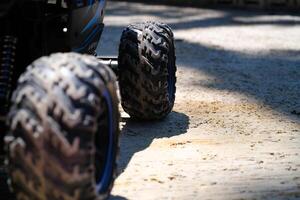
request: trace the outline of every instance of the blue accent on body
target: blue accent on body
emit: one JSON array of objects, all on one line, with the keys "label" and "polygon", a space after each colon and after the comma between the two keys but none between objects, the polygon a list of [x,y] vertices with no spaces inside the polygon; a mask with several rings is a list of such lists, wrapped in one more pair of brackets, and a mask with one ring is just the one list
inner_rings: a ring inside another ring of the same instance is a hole
[{"label": "blue accent on body", "polygon": [[77,0],[76,2],[76,6],[79,7],[83,6],[84,4],[83,0]]},{"label": "blue accent on body", "polygon": [[88,4],[89,6],[93,4],[94,0],[88,0]]},{"label": "blue accent on body", "polygon": [[[106,0],[99,0],[99,2],[97,10],[95,15],[94,16],[83,29],[81,32],[82,33],[83,33],[89,29],[94,28],[92,27],[96,25],[97,24],[98,24],[100,17],[101,19],[102,10],[104,9],[105,3]],[[93,6],[93,0],[89,0],[89,5],[90,7]]]},{"label": "blue accent on body", "polygon": [[107,0],[88,0],[87,3],[86,13],[86,17],[89,16],[89,13],[92,12],[91,10],[93,6],[97,3],[98,3],[97,8],[95,14],[92,18],[87,24],[81,31],[80,34],[87,34],[84,32],[90,32],[86,38],[80,46],[72,49],[72,51],[76,52],[81,53],[90,45],[95,37],[101,34],[103,28],[102,25],[103,25],[101,22],[102,14],[105,7],[106,1]]},{"label": "blue accent on body", "polygon": [[109,142],[107,156],[107,160],[105,161],[105,165],[103,175],[101,178],[101,179],[97,184],[96,188],[99,193],[103,193],[103,192],[107,191],[107,190],[109,186],[113,175],[114,155],[115,153],[113,148],[114,138],[114,128],[113,110],[112,99],[108,89],[106,89],[103,94],[104,97],[106,101],[108,109],[109,132]]},{"label": "blue accent on body", "polygon": [[91,32],[81,46],[72,50],[74,52],[80,52],[86,48],[94,38],[96,35],[97,37],[97,33],[99,33],[102,29],[100,25],[98,24],[96,28]]}]

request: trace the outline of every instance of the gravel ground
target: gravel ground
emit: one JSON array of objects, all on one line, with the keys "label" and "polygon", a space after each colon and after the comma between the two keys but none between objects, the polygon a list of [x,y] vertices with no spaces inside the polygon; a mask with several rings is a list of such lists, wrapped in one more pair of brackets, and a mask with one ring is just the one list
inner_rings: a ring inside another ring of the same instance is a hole
[{"label": "gravel ground", "polygon": [[157,20],[167,23],[173,28],[176,38],[178,73],[178,90],[174,112],[162,122],[140,123],[134,122],[122,111],[122,123],[120,174],[116,180],[111,199],[229,199],[300,199],[300,33],[300,15],[281,13],[269,13],[232,10],[215,10],[161,6],[152,6],[134,3],[109,2],[105,22],[107,26],[103,36],[99,50],[103,55],[117,55],[118,43],[122,29],[129,23],[151,20]]}]

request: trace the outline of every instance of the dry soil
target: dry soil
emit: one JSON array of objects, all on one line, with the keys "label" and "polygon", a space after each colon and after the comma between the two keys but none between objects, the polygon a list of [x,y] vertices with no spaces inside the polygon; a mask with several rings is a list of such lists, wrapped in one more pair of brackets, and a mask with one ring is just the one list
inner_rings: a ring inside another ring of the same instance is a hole
[{"label": "dry soil", "polygon": [[139,123],[131,121],[127,114],[122,111],[122,122],[121,151],[119,168],[120,174],[116,180],[111,199],[220,199],[224,200],[239,199],[300,199],[300,32],[300,16],[292,13],[270,13],[253,11],[200,9],[162,6],[154,6],[132,3],[109,2],[105,20],[106,26],[99,50],[101,55],[117,55],[120,35],[124,27],[130,23],[152,20],[157,20],[167,23],[173,28],[176,39],[178,72],[177,97],[174,111],[164,120],[160,122]]}]

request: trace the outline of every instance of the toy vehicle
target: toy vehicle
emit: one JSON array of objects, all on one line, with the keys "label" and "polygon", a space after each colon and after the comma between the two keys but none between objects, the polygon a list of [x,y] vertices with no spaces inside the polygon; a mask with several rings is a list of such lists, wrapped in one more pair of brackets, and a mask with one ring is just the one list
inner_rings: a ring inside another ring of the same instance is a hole
[{"label": "toy vehicle", "polygon": [[[5,137],[6,161],[9,178],[8,182],[17,199],[68,199],[72,200],[105,199],[110,193],[116,174],[116,162],[119,149],[119,118],[117,89],[119,83],[122,107],[131,117],[140,120],[156,120],[165,117],[173,108],[175,97],[176,69],[173,33],[167,25],[156,22],[149,22],[130,25],[123,32],[121,39],[118,58],[102,58],[96,55],[95,51],[104,26],[103,21],[106,0],[1,0],[0,8],[0,90],[2,134],[8,132]],[[55,53],[72,51],[76,53]],[[7,127],[2,124],[7,120]]]}]

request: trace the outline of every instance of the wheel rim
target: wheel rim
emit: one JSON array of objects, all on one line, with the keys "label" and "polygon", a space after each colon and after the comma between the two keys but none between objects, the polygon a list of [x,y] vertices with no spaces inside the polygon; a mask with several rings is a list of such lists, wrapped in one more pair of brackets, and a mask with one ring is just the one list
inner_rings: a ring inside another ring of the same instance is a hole
[{"label": "wheel rim", "polygon": [[[175,82],[175,75],[174,64],[173,60],[172,61],[168,63],[168,91],[169,101],[172,105],[174,101]],[[172,53],[169,55],[169,59],[173,59],[173,56]]]},{"label": "wheel rim", "polygon": [[[113,145],[114,147],[114,134],[113,130],[114,124],[115,123],[113,119],[113,108],[112,99],[110,94],[108,90],[106,90],[103,94],[107,108],[107,112],[104,114],[107,114],[108,120],[107,119],[108,127],[108,137],[106,140],[108,143],[107,148],[104,150],[106,154],[104,160],[103,158],[104,163],[103,170],[100,172],[101,176],[97,178],[96,176],[96,188],[99,194],[100,193],[105,193],[108,189],[110,185],[113,173],[114,161],[114,154],[115,156]],[[103,150],[103,148],[99,147],[99,149]],[[101,169],[95,169],[97,170],[95,171],[99,170]],[[97,149],[97,144],[96,147]]]}]

